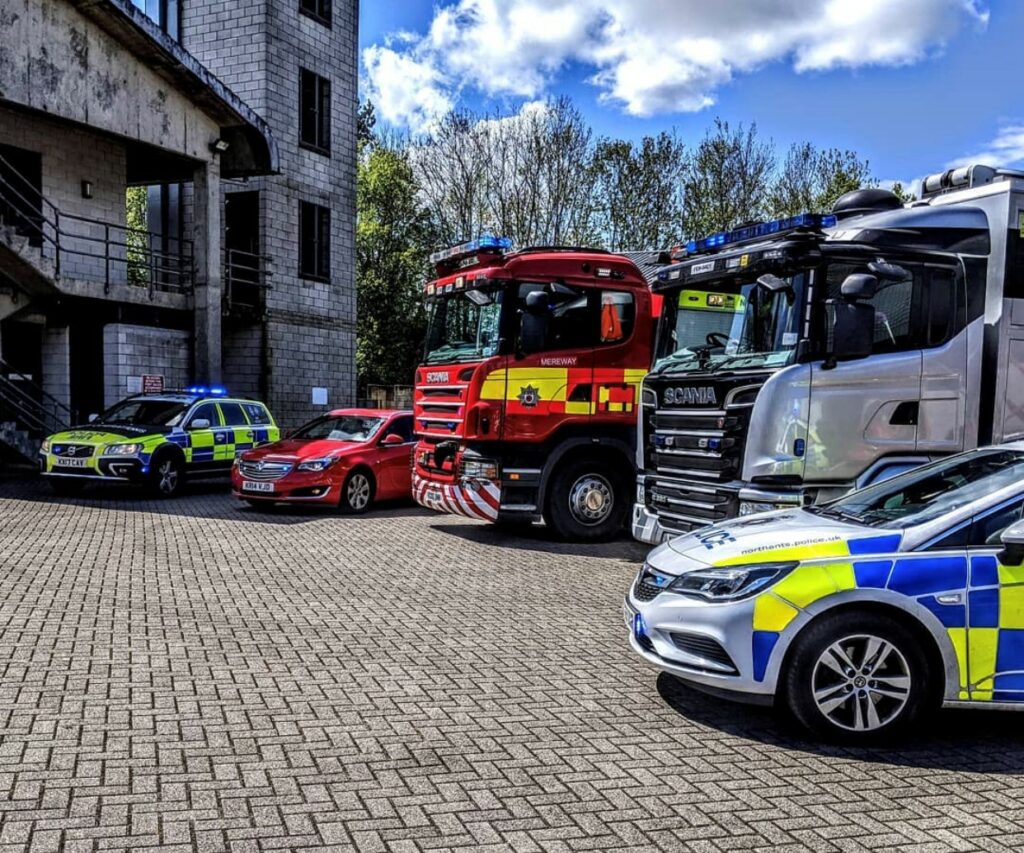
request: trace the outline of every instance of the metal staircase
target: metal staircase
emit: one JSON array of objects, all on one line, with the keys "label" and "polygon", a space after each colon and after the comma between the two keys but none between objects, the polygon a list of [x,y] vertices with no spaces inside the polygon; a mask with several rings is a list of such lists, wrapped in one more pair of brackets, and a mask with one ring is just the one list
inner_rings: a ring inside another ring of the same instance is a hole
[{"label": "metal staircase", "polygon": [[24,462],[35,463],[41,440],[47,435],[67,429],[76,422],[77,418],[71,409],[35,382],[22,377],[0,358],[0,458],[12,462]]}]

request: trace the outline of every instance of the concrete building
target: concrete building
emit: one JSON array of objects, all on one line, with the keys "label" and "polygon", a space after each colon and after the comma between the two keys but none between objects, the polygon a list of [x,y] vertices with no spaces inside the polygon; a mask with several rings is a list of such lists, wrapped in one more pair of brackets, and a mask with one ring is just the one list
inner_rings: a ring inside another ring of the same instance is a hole
[{"label": "concrete building", "polygon": [[354,398],[354,217],[357,0],[0,0],[0,425],[0,438],[83,418],[143,386],[178,387],[196,382],[225,384],[233,393],[262,397],[286,426]]}]

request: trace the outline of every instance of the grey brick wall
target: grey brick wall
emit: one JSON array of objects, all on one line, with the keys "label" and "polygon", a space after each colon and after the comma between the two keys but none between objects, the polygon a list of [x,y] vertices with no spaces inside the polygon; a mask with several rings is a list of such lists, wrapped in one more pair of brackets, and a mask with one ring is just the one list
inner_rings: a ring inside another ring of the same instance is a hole
[{"label": "grey brick wall", "polygon": [[44,391],[70,409],[71,401],[70,363],[69,328],[65,326],[47,327],[43,332],[42,347],[42,383]]},{"label": "grey brick wall", "polygon": [[[126,148],[107,136],[81,128],[75,128],[41,116],[27,120],[23,115],[0,107],[0,143],[40,153],[42,166],[42,194],[66,216],[61,226],[66,233],[62,240],[61,276],[67,278],[98,282],[106,279],[106,265],[103,260],[86,256],[104,254],[104,244],[75,238],[89,236],[102,240],[105,236],[103,227],[75,220],[72,216],[81,216],[123,226],[126,218],[125,188],[126,178]],[[125,283],[126,265],[116,262],[110,265],[111,284]],[[93,197],[88,199],[82,197],[82,180],[91,181]],[[124,243],[124,233],[117,227],[111,229],[112,240]],[[52,259],[54,251],[50,244],[44,244],[43,253]],[[122,258],[124,253],[111,252]]]},{"label": "grey brick wall", "polygon": [[[331,407],[352,403],[355,396],[354,334],[355,118],[357,103],[357,0],[334,0],[331,28],[300,14],[297,0],[192,0],[184,5],[182,44],[260,114],[270,125],[281,151],[281,175],[249,181],[245,188],[261,191],[261,250],[273,258],[274,273],[267,301],[266,345],[269,367],[264,378],[269,403],[283,423],[292,425],[323,409],[311,404],[312,387],[327,387]],[[298,146],[299,74],[303,67],[331,80],[332,108],[332,151],[329,157]],[[329,285],[299,278],[299,200],[315,201],[331,208],[331,279]],[[235,332],[230,337],[251,342],[236,353],[225,336],[225,381],[231,388],[248,390],[260,384],[259,347],[250,346],[254,336]]]},{"label": "grey brick wall", "polygon": [[191,337],[188,332],[125,324],[109,324],[103,329],[104,389],[104,403],[108,407],[129,394],[129,377],[138,377],[144,374],[156,374],[164,376],[165,389],[179,389],[187,386],[191,378]]}]

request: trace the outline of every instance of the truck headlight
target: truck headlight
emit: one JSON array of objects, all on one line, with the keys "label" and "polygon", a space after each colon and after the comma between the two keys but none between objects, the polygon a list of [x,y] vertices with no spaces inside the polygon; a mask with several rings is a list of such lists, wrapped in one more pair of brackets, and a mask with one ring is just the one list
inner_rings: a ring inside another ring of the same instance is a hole
[{"label": "truck headlight", "polygon": [[746,598],[776,583],[797,566],[799,562],[784,562],[728,567],[711,568],[689,572],[676,578],[668,587],[671,591],[686,595],[691,595],[714,601],[732,601]]},{"label": "truck headlight", "polygon": [[460,465],[460,473],[463,478],[477,480],[497,480],[499,476],[499,468],[498,464],[495,460],[483,459],[463,459]]},{"label": "truck headlight", "polygon": [[112,444],[107,446],[104,450],[104,455],[129,456],[136,455],[142,451],[142,445],[138,443],[128,443],[124,444]]},{"label": "truck headlight", "polygon": [[739,514],[741,517],[765,512],[768,512],[783,508],[782,506],[771,503],[763,502],[759,502],[741,501],[739,507]]},{"label": "truck headlight", "polygon": [[311,472],[322,472],[338,461],[336,457],[323,457],[302,461],[297,466],[297,470]]}]

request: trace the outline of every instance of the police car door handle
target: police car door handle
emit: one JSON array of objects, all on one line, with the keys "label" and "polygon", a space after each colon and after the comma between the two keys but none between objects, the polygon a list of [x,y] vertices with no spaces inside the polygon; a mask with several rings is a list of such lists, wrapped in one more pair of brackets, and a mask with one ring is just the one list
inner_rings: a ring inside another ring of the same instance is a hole
[{"label": "police car door handle", "polygon": [[952,593],[950,594],[939,595],[935,598],[940,604],[949,605],[961,604],[962,598],[960,593]]}]

